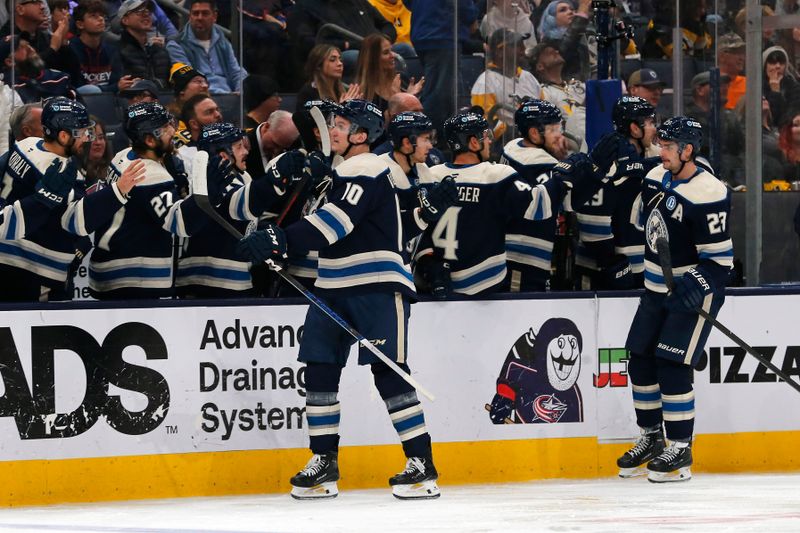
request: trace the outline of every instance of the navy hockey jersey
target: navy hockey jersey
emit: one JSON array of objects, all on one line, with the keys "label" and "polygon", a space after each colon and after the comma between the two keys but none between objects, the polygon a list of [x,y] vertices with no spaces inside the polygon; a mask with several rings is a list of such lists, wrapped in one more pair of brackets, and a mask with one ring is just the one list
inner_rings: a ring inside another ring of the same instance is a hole
[{"label": "navy hockey jersey", "polygon": [[[79,238],[91,233],[110,218],[127,201],[115,186],[96,194],[86,195],[84,177],[80,175],[68,197],[68,201],[65,205],[54,208],[47,215],[45,220],[41,220],[24,231],[24,238],[19,238],[21,227],[6,228],[7,236],[17,236],[16,240],[0,242],[0,264],[23,270],[39,278],[40,284],[50,287],[63,287],[68,275],[70,265],[75,257]],[[36,185],[52,162],[57,159],[65,164],[67,160],[47,150],[41,138],[29,137],[17,143],[7,155],[0,196],[11,208],[17,200],[22,200],[34,194]],[[16,225],[22,220],[19,216],[13,215]]]},{"label": "navy hockey jersey", "polygon": [[[95,231],[95,247],[91,254],[89,272],[89,289],[97,297],[117,289],[135,289],[137,297],[157,297],[170,295],[173,282],[173,236],[187,237],[195,233],[208,219],[191,196],[181,200],[175,180],[159,161],[145,159],[145,179],[132,189],[127,204],[116,211],[111,221]],[[128,147],[115,155],[109,168],[108,183],[115,183],[126,167],[140,157]]]},{"label": "navy hockey jersey", "polygon": [[319,294],[343,295],[368,292],[400,292],[410,297],[416,296],[410,268],[403,254],[402,222],[399,202],[386,163],[375,154],[365,153],[347,159],[337,166],[333,186],[327,197],[327,203],[316,211],[286,228],[288,248],[291,255],[304,255],[311,250],[319,250],[319,266],[316,287]]},{"label": "navy hockey jersey", "polygon": [[527,220],[543,220],[553,216],[552,197],[561,197],[564,186],[559,179],[550,179],[546,183],[533,186],[522,179],[512,167],[506,165],[484,162],[472,165],[443,164],[431,168],[432,179],[437,183],[448,175],[454,175],[459,197],[457,204],[447,210],[435,226],[426,230],[417,257],[432,253],[437,258],[450,262],[453,291],[457,293],[472,295],[497,289],[506,277],[506,227],[510,218],[523,218]]},{"label": "navy hockey jersey", "polygon": [[640,220],[643,224],[645,236],[645,289],[665,294],[667,290],[657,253],[656,240],[660,237],[668,238],[672,260],[673,276],[678,277],[696,265],[701,264],[716,288],[723,288],[733,263],[733,251],[728,229],[730,209],[730,193],[725,185],[709,172],[699,167],[693,176],[684,180],[674,180],[671,173],[659,165],[647,174],[642,193],[642,211]]}]

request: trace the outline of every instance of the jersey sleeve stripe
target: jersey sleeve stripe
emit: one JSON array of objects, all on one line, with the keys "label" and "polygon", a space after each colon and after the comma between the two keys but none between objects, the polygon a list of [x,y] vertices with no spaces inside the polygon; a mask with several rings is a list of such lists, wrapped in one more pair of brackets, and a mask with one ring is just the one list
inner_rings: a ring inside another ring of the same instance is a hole
[{"label": "jersey sleeve stripe", "polygon": [[348,215],[338,207],[332,204],[327,204],[315,213],[307,217],[307,220],[324,235],[329,244],[331,244],[344,237],[352,231],[354,226]]}]

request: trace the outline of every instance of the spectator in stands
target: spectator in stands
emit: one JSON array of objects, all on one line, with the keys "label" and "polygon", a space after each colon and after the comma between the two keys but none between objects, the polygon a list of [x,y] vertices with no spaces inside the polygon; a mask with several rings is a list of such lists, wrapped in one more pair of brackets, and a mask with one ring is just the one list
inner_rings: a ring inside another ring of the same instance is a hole
[{"label": "spectator in stands", "polygon": [[223,118],[219,107],[210,95],[201,93],[193,96],[186,100],[182,107],[181,118],[189,131],[192,139],[192,144],[196,143],[204,126],[222,121]]},{"label": "spectator in stands", "polygon": [[[370,101],[383,111],[387,109],[388,99],[395,94],[402,91],[400,74],[396,71],[394,55],[391,48],[391,42],[382,34],[371,34],[363,41],[356,70],[356,80],[363,95],[364,100]],[[417,82],[412,77],[406,89],[411,94],[416,95],[420,93],[424,84],[424,77]]]},{"label": "spectator in stands", "polygon": [[244,43],[258,43],[258,46],[244,46],[242,63],[250,74],[258,74],[267,76],[273,79],[287,82],[287,86],[297,87],[285,78],[290,75],[293,80],[290,63],[287,59],[291,54],[287,29],[285,6],[294,3],[283,0],[243,0],[242,5]]},{"label": "spectator in stands", "polygon": [[743,39],[738,35],[734,33],[727,33],[719,38],[718,47],[718,64],[721,74],[727,74],[731,81],[728,89],[726,109],[734,109],[740,98],[745,94],[746,80],[745,76],[741,75],[743,73],[745,64],[745,49],[746,45]]},{"label": "spectator in stands", "polygon": [[[702,57],[708,55],[713,44],[713,39],[707,27],[706,20],[706,0],[684,0],[681,5],[681,32],[682,36],[681,49],[685,54],[697,57]],[[672,29],[675,23],[675,2],[661,2],[654,17],[649,23],[642,49],[642,56],[648,59],[671,59],[673,55]]]},{"label": "spectator in stands", "polygon": [[[56,31],[51,34],[47,29],[48,18],[46,5],[44,0],[15,0],[15,26],[14,33],[33,47],[48,69],[58,70],[70,75],[70,84],[77,83],[81,78],[77,59],[68,45],[69,18],[62,19]],[[0,30],[0,38],[11,34],[11,19]]]},{"label": "spectator in stands", "polygon": [[[394,95],[389,99],[387,108],[385,112],[385,124],[390,124],[393,118],[399,114],[405,112],[424,112],[421,102],[417,97],[409,93],[399,92]],[[393,151],[393,145],[391,140],[388,136],[388,132],[385,132],[383,136],[373,144],[372,153],[379,155]],[[429,150],[427,157],[426,163],[429,167],[440,164],[445,163],[446,159],[441,151],[434,147]]]},{"label": "spectator in stands", "polygon": [[633,72],[628,79],[628,91],[630,95],[643,98],[656,108],[658,108],[666,83],[661,80],[653,69],[644,68]]},{"label": "spectator in stands", "polygon": [[[215,0],[190,0],[188,7],[190,11],[189,22],[181,31],[176,39],[168,41],[167,48],[173,63],[180,62],[190,66],[204,73],[209,83],[210,94],[240,93],[243,79],[248,74],[238,63],[231,44],[216,25],[218,14]],[[262,43],[254,43],[257,47]]]},{"label": "spectator in stands", "polygon": [[[746,39],[746,18],[747,20],[746,8],[742,8],[737,14],[734,20],[735,31],[742,39]],[[777,44],[778,35],[774,29],[763,28],[762,31],[762,51]],[[774,16],[775,14],[772,8],[767,5],[761,5],[762,17],[767,17]]]},{"label": "spectator in stands", "polygon": [[523,97],[538,98],[541,92],[540,84],[533,75],[521,66],[525,64],[523,36],[509,30],[501,28],[495,31],[489,39],[487,68],[477,79],[471,88],[471,103],[483,108],[495,133],[496,140],[504,133],[507,127],[513,127],[515,113]]},{"label": "spectator in stands", "polygon": [[55,96],[64,96],[74,99],[77,95],[70,82],[69,74],[59,71],[45,68],[44,62],[33,47],[25,39],[9,36],[5,36],[0,43],[0,58],[4,58],[4,66],[3,79],[11,81],[12,51],[13,47],[13,59],[15,66],[14,81],[15,79],[14,89],[24,103],[37,102]]},{"label": "spectator in stands", "polygon": [[548,40],[544,40],[535,47],[531,57],[531,64],[536,77],[541,84],[541,99],[554,104],[559,108],[565,120],[564,134],[570,144],[570,151],[586,151],[585,140],[586,107],[585,102],[586,87],[584,82],[576,79],[565,80],[562,74],[565,62],[560,53],[558,43]]},{"label": "spectator in stands", "polygon": [[729,81],[728,75],[720,74],[720,89],[723,107],[720,114],[721,132],[716,132],[710,120],[712,89],[710,82],[710,72],[706,71],[695,75],[691,81],[692,93],[692,101],[686,104],[685,114],[694,118],[702,125],[704,133],[700,154],[706,158],[710,158],[710,144],[713,139],[718,138],[721,153],[717,175],[735,189],[740,188],[744,178],[742,170],[744,164],[742,157],[744,151],[744,130],[738,117],[733,111],[723,108],[727,97],[724,90]]},{"label": "spectator in stands", "polygon": [[129,106],[141,102],[158,102],[159,100],[158,88],[152,80],[143,79],[139,79],[134,82],[126,89],[120,90],[119,96],[127,99],[127,105]]},{"label": "spectator in stands", "polygon": [[250,131],[247,135],[251,148],[247,158],[247,168],[252,177],[257,178],[264,175],[268,167],[267,163],[273,158],[290,149],[298,139],[299,133],[290,113],[284,110],[277,110],[270,115],[269,119]]},{"label": "spectator in stands", "polygon": [[357,83],[347,86],[342,83],[343,69],[340,50],[336,46],[329,44],[320,44],[313,47],[305,64],[306,83],[301,88],[297,96],[296,113],[304,109],[304,105],[307,101],[320,99],[341,102],[347,99],[359,98],[363,97]]},{"label": "spectator in stands", "polygon": [[550,3],[545,10],[539,28],[539,38],[553,40],[559,42],[559,51],[565,60],[563,75],[567,79],[574,77],[582,81],[589,79],[592,69],[586,32],[589,24],[589,18],[591,7],[591,0],[579,0],[577,11],[570,0],[558,0]]},{"label": "spectator in stands", "polygon": [[[469,40],[470,27],[477,25],[478,11],[472,0],[402,0],[411,11],[411,39],[415,50],[423,66],[426,83],[419,97],[435,128],[440,130],[445,120],[455,111],[454,90],[458,85],[458,77],[453,60],[459,57],[464,43]],[[454,5],[458,6],[458,27],[453,29]],[[458,49],[453,49],[454,31],[458,31]]]},{"label": "spectator in stands", "polygon": [[401,0],[369,0],[370,4],[377,9],[386,20],[391,22],[396,32],[395,46],[394,50],[405,58],[412,57],[416,57],[411,40],[411,13]]},{"label": "spectator in stands", "polygon": [[795,72],[800,72],[800,27],[778,30],[778,42],[784,49],[786,51],[789,58],[789,66],[794,69]]},{"label": "spectator in stands", "polygon": [[86,94],[87,90],[80,88],[87,85],[98,88],[96,92],[115,92],[129,88],[135,80],[129,75],[122,77],[122,66],[116,47],[107,42],[103,36],[106,29],[106,21],[107,12],[103,0],[84,0],[75,7],[73,16],[78,34],[78,38],[71,39],[70,44],[71,49],[78,59],[82,76],[79,92]]},{"label": "spectator in stands", "polygon": [[336,25],[362,38],[374,33],[382,33],[393,43],[396,38],[396,32],[392,23],[388,21],[366,0],[298,0],[289,16],[288,27],[294,50],[302,62],[314,45],[322,43],[333,44],[343,51],[343,60],[346,72],[351,73],[356,66],[357,50],[361,48],[360,39],[340,34],[329,30],[318,36],[320,27],[328,23]]},{"label": "spectator in stands", "polygon": [[104,122],[92,114],[90,118],[95,124],[95,137],[90,146],[86,166],[86,186],[88,187],[96,183],[105,181],[111,160],[114,154],[111,144],[108,140],[106,126]]},{"label": "spectator in stands", "polygon": [[773,116],[781,117],[786,110],[790,102],[800,99],[800,83],[796,78],[787,68],[789,58],[785,50],[779,46],[774,46],[766,49],[762,54],[763,80],[762,94],[768,101]]},{"label": "spectator in stands", "polygon": [[171,62],[169,54],[164,45],[164,37],[149,35],[153,28],[153,0],[125,0],[120,7],[117,14],[123,28],[119,45],[119,49],[123,67],[123,75],[152,80],[161,88],[165,88],[169,79]]},{"label": "spectator in stands", "polygon": [[[174,93],[174,98],[167,109],[177,117],[181,116],[183,105],[188,99],[197,94],[208,93],[209,85],[206,77],[200,72],[188,65],[177,63],[172,66],[169,81]],[[184,128],[184,125],[179,125],[178,130]]]},{"label": "spectator in stands", "polygon": [[[779,145],[779,133],[778,129],[775,125],[769,102],[766,98],[762,96],[762,135],[761,139],[762,143],[762,181],[765,183],[777,179],[785,179],[786,167],[786,163]],[[745,122],[745,109],[743,98],[737,106],[740,124]]]},{"label": "spectator in stands", "polygon": [[800,108],[795,104],[784,116],[779,132],[779,146],[786,163],[783,174],[783,179],[790,182],[800,180]]},{"label": "spectator in stands", "polygon": [[18,142],[29,137],[43,137],[41,121],[42,107],[40,103],[28,103],[15,108],[10,117],[9,122],[10,128],[15,141]]},{"label": "spectator in stands", "polygon": [[[178,31],[163,8],[157,3],[153,1],[152,8],[155,10],[152,12],[153,26],[153,34],[157,36],[162,36],[167,39],[173,38],[178,35]],[[121,16],[118,12],[124,0],[104,0],[108,8],[109,13],[115,15],[110,25],[114,32],[121,32]]]},{"label": "spectator in stands", "polygon": [[530,56],[537,43],[536,33],[531,18],[531,9],[530,2],[519,2],[515,0],[490,0],[491,7],[481,21],[480,28],[481,35],[486,40],[499,29],[504,28],[509,29],[525,37],[524,42],[526,56]]},{"label": "spectator in stands", "polygon": [[243,103],[245,111],[244,121],[242,125],[242,129],[248,130],[256,127],[263,122],[267,120],[270,115],[280,107],[282,99],[278,91],[278,86],[272,79],[265,76],[255,75],[250,74],[244,81],[243,90]]}]

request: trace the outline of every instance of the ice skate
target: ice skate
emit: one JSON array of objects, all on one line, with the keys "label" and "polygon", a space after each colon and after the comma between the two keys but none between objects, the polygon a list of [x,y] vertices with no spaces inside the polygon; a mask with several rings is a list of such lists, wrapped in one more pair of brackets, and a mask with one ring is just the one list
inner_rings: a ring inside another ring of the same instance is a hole
[{"label": "ice skate", "polygon": [[438,475],[431,458],[423,457],[412,457],[407,459],[406,467],[404,471],[393,476],[389,479],[389,483],[392,487],[393,495],[400,499],[431,499],[440,497],[440,491],[436,482]]},{"label": "ice skate", "polygon": [[647,463],[661,454],[665,447],[664,436],[660,429],[656,431],[649,431],[641,430],[641,435],[637,440],[633,447],[622,455],[617,461],[619,469],[619,477],[623,478],[627,478],[639,476],[647,474]]},{"label": "ice skate", "polygon": [[647,466],[648,472],[648,481],[655,483],[659,483],[681,481],[688,481],[691,477],[690,467],[692,463],[691,443],[687,442],[671,442],[669,446],[657,457],[651,461]]},{"label": "ice skate", "polygon": [[331,452],[321,455],[316,453],[301,471],[290,479],[292,486],[291,496],[296,499],[335,498],[338,494],[337,482],[339,478],[338,461],[338,456],[336,452]]}]

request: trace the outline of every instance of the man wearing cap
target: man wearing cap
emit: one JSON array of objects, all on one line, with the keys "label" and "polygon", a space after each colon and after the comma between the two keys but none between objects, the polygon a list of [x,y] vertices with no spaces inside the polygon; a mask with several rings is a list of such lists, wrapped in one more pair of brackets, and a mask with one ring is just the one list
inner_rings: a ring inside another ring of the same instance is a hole
[{"label": "man wearing cap", "polygon": [[216,25],[218,13],[215,0],[190,0],[187,6],[190,11],[189,22],[174,40],[168,41],[167,46],[172,62],[179,62],[189,65],[205,74],[209,83],[209,92],[213,94],[236,93],[241,92],[242,82],[247,73],[238,63],[231,44]]},{"label": "man wearing cap", "polygon": [[124,75],[129,75],[135,78],[150,79],[162,88],[167,86],[171,63],[169,55],[164,46],[163,37],[154,37],[148,38],[148,34],[153,30],[153,0],[125,0],[120,7],[117,16],[123,28],[119,45],[120,54],[122,61]]},{"label": "man wearing cap", "polygon": [[628,91],[631,96],[637,96],[643,98],[657,109],[666,83],[659,79],[657,72],[651,69],[645,68],[633,72],[629,78],[628,83]]},{"label": "man wearing cap", "polygon": [[488,43],[489,49],[487,68],[477,79],[471,90],[471,103],[482,107],[487,117],[492,118],[492,109],[496,107],[497,124],[491,124],[495,131],[496,138],[503,134],[507,126],[513,125],[513,117],[519,103],[515,98],[520,100],[524,97],[539,98],[541,88],[536,78],[528,71],[522,69],[520,65],[525,64],[524,47],[524,36],[506,29],[498,29],[491,36]]},{"label": "man wearing cap", "polygon": [[11,80],[12,53],[14,66],[14,89],[24,103],[35,102],[55,96],[64,96],[75,99],[76,94],[71,84],[69,75],[63,72],[46,68],[44,62],[33,47],[26,40],[10,36],[6,36],[0,40],[0,57],[4,61],[3,80]]},{"label": "man wearing cap", "polygon": [[242,125],[243,129],[248,130],[256,127],[263,122],[267,120],[270,115],[280,107],[282,99],[278,91],[278,85],[270,78],[266,76],[256,75],[250,75],[244,80],[243,93],[243,102],[246,114]]},{"label": "man wearing cap", "polygon": [[126,89],[119,91],[119,96],[127,99],[127,105],[132,105],[141,102],[159,102],[158,92],[158,88],[152,80],[140,79],[135,81]]},{"label": "man wearing cap", "polygon": [[73,12],[73,19],[79,34],[78,38],[70,40],[70,47],[78,59],[82,76],[83,85],[94,85],[104,92],[115,92],[128,87],[135,81],[129,76],[122,77],[122,67],[116,47],[110,45],[103,37],[106,27],[107,8],[102,0],[84,0],[76,6]]},{"label": "man wearing cap", "polygon": [[745,42],[738,34],[730,32],[720,37],[718,43],[718,64],[721,74],[729,75],[730,83],[727,94],[727,102],[724,107],[731,110],[735,108],[740,98],[745,94],[746,82],[746,77],[741,75],[744,70],[745,64]]}]

